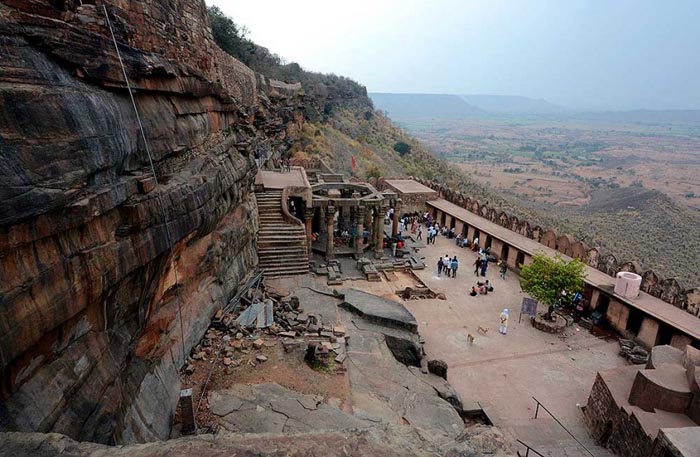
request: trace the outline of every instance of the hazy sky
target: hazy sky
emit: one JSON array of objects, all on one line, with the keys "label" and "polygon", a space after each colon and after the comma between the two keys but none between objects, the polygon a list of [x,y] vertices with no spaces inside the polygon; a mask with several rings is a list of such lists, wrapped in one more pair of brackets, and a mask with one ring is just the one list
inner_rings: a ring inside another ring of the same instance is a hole
[{"label": "hazy sky", "polygon": [[250,30],[250,38],[290,61],[297,61],[306,69],[348,76],[363,84],[372,92],[393,92],[524,95],[579,108],[627,109],[632,108],[700,108],[700,0],[479,0],[373,0],[334,1],[330,0],[262,1],[207,0],[207,4],[215,4]]}]

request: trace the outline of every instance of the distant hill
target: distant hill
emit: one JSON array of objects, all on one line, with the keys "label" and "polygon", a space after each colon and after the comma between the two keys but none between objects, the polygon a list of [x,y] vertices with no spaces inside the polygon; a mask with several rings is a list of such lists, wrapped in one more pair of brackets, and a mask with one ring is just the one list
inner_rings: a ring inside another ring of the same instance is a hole
[{"label": "distant hill", "polygon": [[480,116],[488,113],[468,103],[457,95],[441,94],[405,94],[383,93],[370,93],[369,95],[376,108],[387,112],[391,118],[397,119],[406,118],[459,118]]},{"label": "distant hill", "polygon": [[466,102],[483,110],[496,113],[511,114],[560,114],[568,112],[567,108],[553,104],[543,99],[536,99],[520,96],[490,95],[460,95],[459,97],[466,101]]}]

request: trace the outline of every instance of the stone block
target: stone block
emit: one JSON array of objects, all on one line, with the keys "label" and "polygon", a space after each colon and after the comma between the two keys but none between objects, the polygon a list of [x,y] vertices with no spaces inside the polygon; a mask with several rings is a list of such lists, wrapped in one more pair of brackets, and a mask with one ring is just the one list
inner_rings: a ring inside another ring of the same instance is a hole
[{"label": "stone block", "polygon": [[689,345],[685,345],[682,361],[682,365],[686,368],[690,368],[692,366],[700,366],[700,350],[693,347]]}]

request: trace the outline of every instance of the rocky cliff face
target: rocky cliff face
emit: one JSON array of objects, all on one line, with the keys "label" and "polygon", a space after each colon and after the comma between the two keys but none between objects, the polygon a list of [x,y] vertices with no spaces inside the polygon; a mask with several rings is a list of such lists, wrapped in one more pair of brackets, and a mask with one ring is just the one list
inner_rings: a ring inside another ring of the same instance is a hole
[{"label": "rocky cliff face", "polygon": [[[303,122],[294,87],[266,80],[217,48],[211,39],[203,0],[84,1],[70,0],[1,0],[0,5],[0,339],[0,430],[60,432],[75,439],[111,443],[136,442],[167,438],[179,390],[177,372],[186,354],[206,329],[211,315],[234,294],[242,278],[255,266],[256,209],[251,189],[255,172],[254,152],[285,150]],[[158,180],[154,180],[103,11],[103,3],[109,13],[143,121]],[[174,243],[169,245],[166,226]]]}]

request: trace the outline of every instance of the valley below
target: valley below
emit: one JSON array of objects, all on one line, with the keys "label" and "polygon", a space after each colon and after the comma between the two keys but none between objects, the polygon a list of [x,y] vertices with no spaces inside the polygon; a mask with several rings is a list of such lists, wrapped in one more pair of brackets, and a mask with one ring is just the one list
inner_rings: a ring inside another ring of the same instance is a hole
[{"label": "valley below", "polygon": [[533,214],[539,222],[602,247],[620,257],[637,260],[646,268],[653,268],[665,275],[677,277],[686,284],[696,284],[700,279],[695,267],[699,261],[700,237],[697,230],[700,218],[700,124],[691,119],[683,122],[675,120],[652,122],[633,118],[619,120],[599,115],[489,115],[423,118],[403,114],[392,118],[439,156],[492,193]]}]

